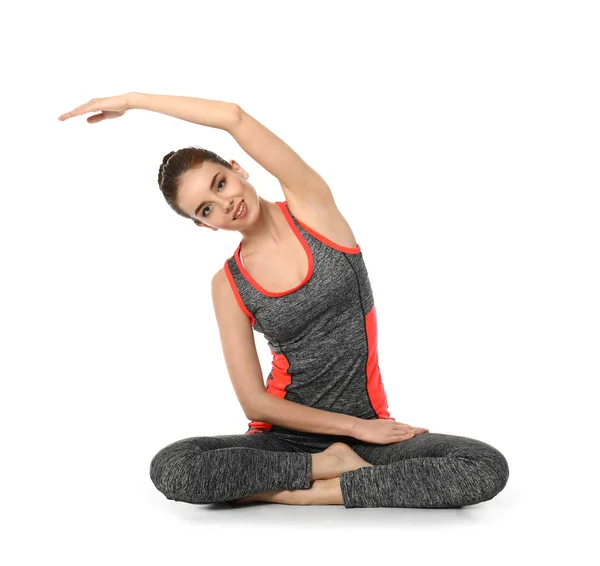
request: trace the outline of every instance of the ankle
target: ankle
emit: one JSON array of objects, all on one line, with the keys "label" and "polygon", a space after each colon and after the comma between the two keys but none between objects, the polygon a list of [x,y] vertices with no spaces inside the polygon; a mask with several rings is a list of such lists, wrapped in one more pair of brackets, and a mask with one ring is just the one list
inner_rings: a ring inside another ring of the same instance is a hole
[{"label": "ankle", "polygon": [[312,468],[311,481],[335,478],[339,476],[345,470],[343,460],[334,454],[326,452],[320,452],[322,453],[312,454]]}]

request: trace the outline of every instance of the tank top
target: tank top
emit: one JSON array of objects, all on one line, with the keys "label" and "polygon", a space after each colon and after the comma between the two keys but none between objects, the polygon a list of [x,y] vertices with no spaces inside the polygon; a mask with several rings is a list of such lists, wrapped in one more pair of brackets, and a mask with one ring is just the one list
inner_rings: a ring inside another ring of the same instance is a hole
[{"label": "tank top", "polygon": [[[336,244],[302,222],[290,212],[287,201],[277,202],[291,228],[303,246],[308,259],[308,273],[298,286],[283,292],[269,292],[253,279],[241,261],[241,241],[232,256],[225,261],[224,269],[239,306],[249,318],[254,331],[264,335],[273,356],[271,370],[266,380],[265,393],[314,408],[345,414],[364,419],[382,419],[395,420],[388,411],[387,400],[378,363],[377,322],[373,294],[360,247],[350,248]],[[267,431],[304,435],[312,433],[297,431],[266,422],[253,420],[244,434],[261,433]]]}]

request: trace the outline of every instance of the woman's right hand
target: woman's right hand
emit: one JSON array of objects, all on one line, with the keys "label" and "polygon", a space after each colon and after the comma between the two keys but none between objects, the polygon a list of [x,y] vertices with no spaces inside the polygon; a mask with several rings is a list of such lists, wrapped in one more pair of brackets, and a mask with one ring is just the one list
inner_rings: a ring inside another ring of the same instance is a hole
[{"label": "woman's right hand", "polygon": [[421,434],[429,432],[427,428],[416,427],[386,419],[358,419],[351,436],[359,440],[371,443],[380,444],[389,444],[407,440]]},{"label": "woman's right hand", "polygon": [[87,123],[96,123],[106,119],[111,119],[121,117],[130,107],[130,97],[131,93],[111,97],[99,98],[95,98],[84,104],[60,116],[59,120],[64,121],[67,119],[90,112],[100,112],[100,114],[96,114],[87,118]]}]

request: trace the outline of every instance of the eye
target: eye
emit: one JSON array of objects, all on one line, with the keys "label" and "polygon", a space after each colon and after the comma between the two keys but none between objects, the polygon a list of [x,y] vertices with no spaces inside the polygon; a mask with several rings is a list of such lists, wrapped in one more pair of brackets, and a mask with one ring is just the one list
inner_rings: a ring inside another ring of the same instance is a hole
[{"label": "eye", "polygon": [[[201,212],[201,215],[204,217],[208,216],[204,214],[204,213],[208,207],[209,208],[213,205],[209,205],[205,207],[204,208]],[[217,186],[217,190],[219,190],[219,185],[220,187],[221,183],[225,183],[225,180],[221,180],[218,184]]]}]

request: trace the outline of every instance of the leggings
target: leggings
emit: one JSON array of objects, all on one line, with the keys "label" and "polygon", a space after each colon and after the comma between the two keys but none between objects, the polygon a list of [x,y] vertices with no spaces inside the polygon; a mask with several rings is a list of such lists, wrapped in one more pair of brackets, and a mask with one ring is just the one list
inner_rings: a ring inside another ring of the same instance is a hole
[{"label": "leggings", "polygon": [[497,449],[481,441],[466,437],[429,432],[418,435],[408,440],[386,445],[363,442],[352,437],[301,432],[284,428],[287,432],[267,431],[263,433],[192,437],[176,441],[163,448],[153,457],[150,467],[150,477],[155,486],[167,499],[195,504],[222,503],[254,494],[271,491],[307,489],[311,487],[312,454],[322,452],[334,442],[342,442],[348,445],[364,460],[374,465],[340,473],[340,487],[345,507],[456,508],[489,500],[496,496],[507,483],[509,472],[507,460]]}]

